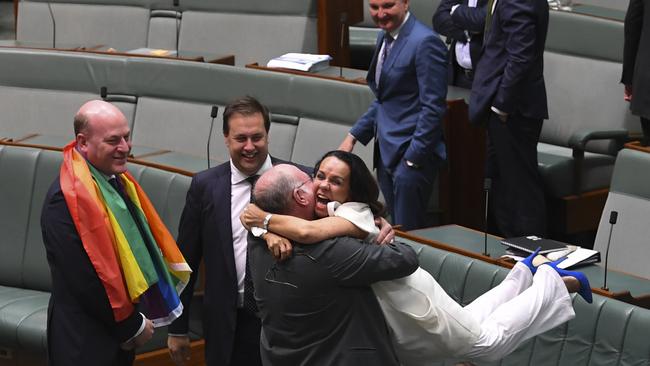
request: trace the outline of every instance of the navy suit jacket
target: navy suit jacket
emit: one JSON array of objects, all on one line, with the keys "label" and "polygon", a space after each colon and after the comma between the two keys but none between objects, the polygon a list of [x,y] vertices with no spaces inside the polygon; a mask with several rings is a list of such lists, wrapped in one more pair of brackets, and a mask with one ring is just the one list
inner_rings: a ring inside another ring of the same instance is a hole
[{"label": "navy suit jacket", "polygon": [[646,0],[631,0],[626,14],[624,32],[624,45],[623,62],[622,83],[633,86],[633,97],[630,105],[632,112],[636,115],[646,118],[650,118],[650,68],[647,67],[650,62],[650,2]]},{"label": "navy suit jacket", "polygon": [[446,110],[447,77],[446,64],[446,47],[437,34],[419,21],[411,14],[402,27],[383,65],[379,83],[375,79],[375,71],[380,50],[384,40],[384,32],[378,36],[375,51],[367,77],[368,84],[377,98],[360,118],[350,132],[356,139],[365,145],[374,137],[377,141],[381,154],[382,163],[389,169],[393,169],[403,158],[421,166],[437,155],[441,159],[446,159],[446,152],[443,140],[442,120]]},{"label": "navy suit jacket", "polygon": [[[442,0],[432,19],[434,30],[447,37],[447,42],[450,43],[449,62],[449,77],[452,82],[455,75],[454,68],[459,67],[456,60],[455,46],[457,42],[465,43],[467,40],[465,33],[466,30],[471,37],[470,46],[470,56],[473,70],[475,68],[479,59],[483,42],[483,34],[485,22],[487,0],[478,0],[476,7],[468,7],[468,0]],[[452,16],[451,10],[454,5],[458,5]]]},{"label": "navy suit jacket", "polygon": [[543,72],[543,56],[548,24],[548,4],[546,0],[497,0],[489,31],[485,35],[482,53],[476,67],[469,108],[469,116],[472,123],[481,124],[486,122],[492,106],[509,114],[517,113],[527,118],[538,119],[548,118],[547,101]]},{"label": "navy suit jacket", "polygon": [[[236,326],[238,289],[232,240],[231,209],[231,172],[230,161],[216,167],[197,173],[193,178],[187,194],[185,206],[181,217],[177,242],[188,264],[194,270],[187,287],[193,289],[199,273],[198,269],[202,259],[204,263],[205,276],[202,318],[203,322],[203,334],[206,341],[205,355],[207,366],[229,364],[233,347]],[[184,307],[183,314],[169,326],[169,333],[183,334],[188,332],[190,309],[193,291],[183,291],[181,297]],[[272,158],[273,165],[287,162]],[[311,173],[306,167],[299,168]]]},{"label": "navy suit jacket", "polygon": [[144,320],[136,309],[124,321],[116,322],[106,291],[91,262],[84,248],[71,216],[57,177],[51,186],[45,199],[41,219],[41,230],[52,277],[52,288],[48,311],[47,327],[48,365],[53,366],[86,365],[111,366],[120,366],[131,365],[134,357],[134,351],[123,351],[119,346],[135,335]]}]

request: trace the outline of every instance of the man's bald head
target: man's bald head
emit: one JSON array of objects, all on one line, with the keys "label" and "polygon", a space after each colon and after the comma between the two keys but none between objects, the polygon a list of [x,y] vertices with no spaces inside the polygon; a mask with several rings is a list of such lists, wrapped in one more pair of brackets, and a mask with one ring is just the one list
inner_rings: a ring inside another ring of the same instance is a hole
[{"label": "man's bald head", "polygon": [[110,103],[100,100],[91,100],[82,105],[74,117],[74,132],[75,136],[81,132],[86,132],[89,127],[89,121],[106,118],[121,118],[126,119],[121,111],[117,107]]},{"label": "man's bald head", "polygon": [[84,104],[74,116],[74,126],[77,149],[86,159],[90,163],[105,174],[110,175],[126,172],[126,161],[131,148],[130,131],[126,117],[118,108],[111,104],[100,100],[93,100]]},{"label": "man's bald head", "polygon": [[315,200],[313,188],[313,184],[309,175],[292,165],[284,164],[280,164],[275,166],[263,174],[258,180],[255,186],[253,194],[255,203],[262,209],[270,213],[285,214],[299,217],[310,220],[313,218]]}]

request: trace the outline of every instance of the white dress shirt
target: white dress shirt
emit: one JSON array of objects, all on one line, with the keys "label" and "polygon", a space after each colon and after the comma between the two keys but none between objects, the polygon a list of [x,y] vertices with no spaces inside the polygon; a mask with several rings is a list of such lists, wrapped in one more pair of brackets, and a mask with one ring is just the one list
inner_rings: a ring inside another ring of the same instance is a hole
[{"label": "white dress shirt", "polygon": [[[467,69],[472,69],[473,67],[471,60],[470,51],[471,34],[467,30],[463,30],[466,37],[466,42],[464,43],[457,41],[455,45],[455,53],[457,62],[462,68]],[[477,0],[468,0],[468,7],[475,8],[477,4]],[[452,8],[450,13],[453,14],[453,13],[459,5],[454,5]]]},{"label": "white dress shirt", "polygon": [[[239,218],[243,210],[250,201],[251,191],[251,186],[247,180],[248,176],[239,171],[230,159],[231,171],[231,213],[232,241],[238,287],[238,307],[243,306],[245,270],[247,255],[247,231],[242,225]],[[268,154],[266,160],[256,174],[260,175],[272,168],[271,158]]]}]

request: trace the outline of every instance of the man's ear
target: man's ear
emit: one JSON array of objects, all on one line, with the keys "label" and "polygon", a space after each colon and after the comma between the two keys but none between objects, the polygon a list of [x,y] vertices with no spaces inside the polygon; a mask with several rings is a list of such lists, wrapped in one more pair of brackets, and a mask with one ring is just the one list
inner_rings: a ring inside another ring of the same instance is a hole
[{"label": "man's ear", "polygon": [[293,198],[296,202],[298,204],[303,207],[308,205],[308,200],[307,200],[305,192],[301,189],[298,188],[293,190]]},{"label": "man's ear", "polygon": [[76,142],[76,146],[78,150],[78,151],[86,153],[88,144],[88,139],[86,135],[83,133],[78,133],[75,138]]}]

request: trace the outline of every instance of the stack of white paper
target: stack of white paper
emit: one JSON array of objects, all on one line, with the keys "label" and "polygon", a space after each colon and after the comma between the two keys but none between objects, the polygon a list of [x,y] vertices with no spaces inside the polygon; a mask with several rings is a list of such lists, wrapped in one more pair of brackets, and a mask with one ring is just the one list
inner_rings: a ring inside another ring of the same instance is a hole
[{"label": "stack of white paper", "polygon": [[329,62],[332,58],[328,55],[293,53],[288,53],[279,57],[273,58],[268,62],[267,67],[291,69],[308,72],[306,71],[314,72],[322,70],[329,66]]}]

